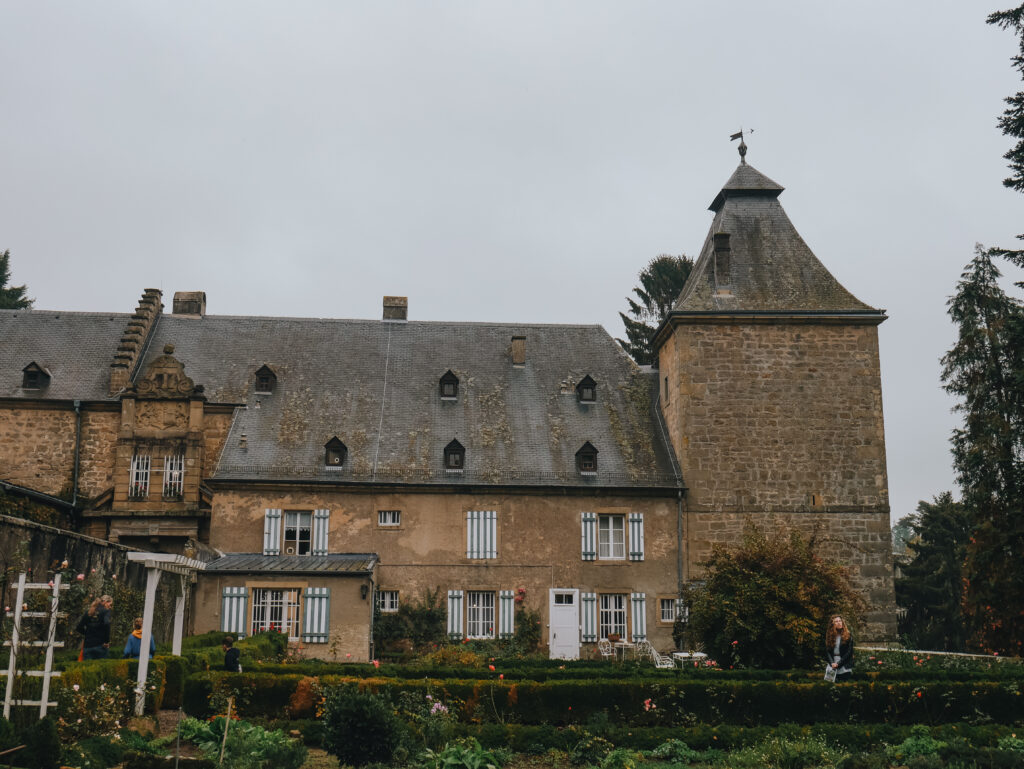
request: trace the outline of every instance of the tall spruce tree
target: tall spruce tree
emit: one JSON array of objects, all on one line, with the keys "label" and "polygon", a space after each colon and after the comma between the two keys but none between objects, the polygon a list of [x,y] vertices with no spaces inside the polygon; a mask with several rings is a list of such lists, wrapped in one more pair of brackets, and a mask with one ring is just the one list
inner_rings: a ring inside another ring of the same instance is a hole
[{"label": "tall spruce tree", "polygon": [[19,287],[7,285],[10,280],[10,251],[6,250],[0,254],[0,309],[24,309],[31,308],[34,300],[26,297],[27,286],[23,285]]},{"label": "tall spruce tree", "polygon": [[935,498],[933,503],[919,502],[916,515],[903,519],[909,523],[912,533],[907,545],[911,558],[901,566],[902,575],[895,583],[897,604],[906,611],[899,621],[899,631],[912,648],[947,651],[963,651],[966,647],[967,634],[962,609],[962,571],[971,529],[971,519],[963,505],[954,501],[951,492],[944,492]]},{"label": "tall spruce tree", "polygon": [[963,415],[963,426],[953,431],[952,448],[955,469],[963,503],[971,518],[971,535],[966,550],[963,585],[964,612],[970,631],[970,644],[984,651],[1017,654],[1024,651],[1024,496],[1024,306],[1018,299],[1008,296],[999,285],[1000,272],[993,261],[994,253],[978,247],[948,303],[950,316],[958,328],[958,341],[942,359],[944,388],[961,399],[955,409]]},{"label": "tall spruce tree", "polygon": [[623,323],[628,341],[617,339],[624,349],[640,365],[654,364],[652,344],[654,334],[660,324],[667,316],[691,272],[694,262],[684,255],[676,256],[663,254],[653,258],[639,274],[640,286],[634,287],[633,292],[639,298],[638,302],[627,296],[629,314],[619,313]]}]

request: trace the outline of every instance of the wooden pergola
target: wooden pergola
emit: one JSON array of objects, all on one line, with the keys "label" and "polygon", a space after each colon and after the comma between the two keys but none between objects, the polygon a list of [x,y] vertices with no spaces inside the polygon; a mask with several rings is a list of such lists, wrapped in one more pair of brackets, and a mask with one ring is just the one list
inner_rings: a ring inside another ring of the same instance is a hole
[{"label": "wooden pergola", "polygon": [[172,655],[180,656],[182,643],[185,601],[187,585],[197,573],[205,568],[205,563],[181,555],[145,552],[128,552],[128,561],[143,564],[147,572],[147,578],[143,616],[143,624],[137,677],[135,713],[138,717],[143,715],[145,704],[145,684],[148,673],[149,657],[156,592],[161,575],[165,573],[177,575],[181,581],[181,593],[176,599],[172,648]]}]

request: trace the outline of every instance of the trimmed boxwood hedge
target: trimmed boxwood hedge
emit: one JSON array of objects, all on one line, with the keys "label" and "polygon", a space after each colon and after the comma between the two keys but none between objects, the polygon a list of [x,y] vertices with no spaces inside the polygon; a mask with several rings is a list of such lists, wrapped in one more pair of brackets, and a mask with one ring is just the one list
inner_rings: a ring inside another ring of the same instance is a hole
[{"label": "trimmed boxwood hedge", "polygon": [[[794,722],[806,724],[883,722],[898,724],[933,723],[986,720],[997,723],[1012,723],[1024,720],[1024,699],[1020,682],[939,682],[931,684],[860,682],[837,685],[822,682],[650,680],[545,681],[396,679],[320,676],[321,685],[355,684],[376,691],[428,694],[462,702],[460,717],[465,721],[563,725],[584,723],[600,713],[627,726],[685,726],[699,723],[756,726]],[[185,710],[199,717],[210,717],[210,699],[216,689],[235,695],[239,713],[246,717],[288,718],[290,698],[302,676],[261,673],[228,674],[211,671],[190,676],[185,683]],[[656,707],[644,707],[647,699]]]}]

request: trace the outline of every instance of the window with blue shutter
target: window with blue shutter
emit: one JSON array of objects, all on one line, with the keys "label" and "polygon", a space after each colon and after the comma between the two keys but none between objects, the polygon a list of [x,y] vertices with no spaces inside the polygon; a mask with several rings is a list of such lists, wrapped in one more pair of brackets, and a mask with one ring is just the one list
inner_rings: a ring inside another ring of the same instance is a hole
[{"label": "window with blue shutter", "polygon": [[237,638],[244,637],[248,619],[247,588],[243,586],[239,587],[224,587],[222,596],[221,619],[221,631],[232,634]]},{"label": "window with blue shutter", "polygon": [[330,588],[325,587],[307,587],[304,592],[305,602],[302,641],[309,643],[327,643],[329,636]]},{"label": "window with blue shutter", "polygon": [[466,558],[471,559],[493,559],[497,557],[496,546],[496,511],[470,511],[466,513],[467,527],[467,547]]},{"label": "window with blue shutter", "polygon": [[582,560],[587,561],[591,561],[596,560],[597,554],[596,540],[597,518],[597,514],[590,512],[583,512],[581,515],[581,536],[582,544],[581,548]]},{"label": "window with blue shutter", "polygon": [[461,640],[463,637],[463,591],[459,590],[448,590],[448,620],[447,627],[448,637],[452,640]]},{"label": "window with blue shutter", "polygon": [[499,614],[498,618],[499,626],[499,638],[505,639],[512,638],[515,632],[514,625],[515,607],[513,590],[503,590],[499,592]]},{"label": "window with blue shutter", "polygon": [[328,538],[330,511],[327,509],[315,509],[313,517],[312,556],[324,556],[328,554]]},{"label": "window with blue shutter", "polygon": [[634,561],[640,561],[644,560],[644,518],[643,513],[631,513],[629,516],[629,560]]},{"label": "window with blue shutter", "polygon": [[597,642],[598,621],[597,612],[597,597],[596,593],[581,593],[580,603],[581,607],[581,620],[582,642]]},{"label": "window with blue shutter", "polygon": [[263,555],[280,555],[281,549],[281,527],[282,509],[265,509],[264,532],[264,540]]},{"label": "window with blue shutter", "polygon": [[632,613],[632,636],[631,641],[635,642],[647,639],[646,628],[646,602],[644,593],[631,593],[630,597]]}]

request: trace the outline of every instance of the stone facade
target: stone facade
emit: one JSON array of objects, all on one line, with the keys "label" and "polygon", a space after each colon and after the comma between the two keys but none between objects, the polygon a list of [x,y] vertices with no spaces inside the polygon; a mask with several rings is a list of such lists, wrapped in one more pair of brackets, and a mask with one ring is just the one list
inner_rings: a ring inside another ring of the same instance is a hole
[{"label": "stone facade", "polygon": [[[747,523],[814,535],[824,554],[844,562],[871,606],[860,639],[890,638],[895,628],[877,328],[886,315],[862,303],[837,283],[800,238],[777,202],[783,188],[743,163],[712,203],[715,220],[691,277],[656,337],[657,369],[633,366],[605,330],[592,326],[410,322],[405,297],[387,297],[379,321],[208,316],[204,292],[180,292],[167,316],[159,290],[146,289],[133,314],[0,312],[0,338],[10,339],[0,366],[0,480],[69,499],[75,476],[84,533],[133,547],[205,557],[210,570],[200,577],[192,630],[244,634],[286,622],[298,653],[335,659],[369,659],[375,596],[384,611],[435,593],[447,600],[451,638],[509,635],[516,605],[540,612],[545,641],[575,636],[563,655],[591,654],[596,639],[613,631],[669,649],[677,599],[716,544],[736,543]],[[20,378],[30,364],[47,373],[43,382]]]}]

